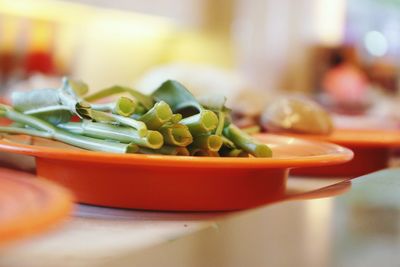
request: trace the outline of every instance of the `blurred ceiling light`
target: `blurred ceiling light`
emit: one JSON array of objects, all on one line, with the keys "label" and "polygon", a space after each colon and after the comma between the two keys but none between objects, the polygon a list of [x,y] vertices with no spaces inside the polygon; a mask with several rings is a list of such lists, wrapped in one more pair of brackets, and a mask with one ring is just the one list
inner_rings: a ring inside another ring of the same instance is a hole
[{"label": "blurred ceiling light", "polygon": [[365,35],[364,40],[364,45],[369,54],[378,57],[384,56],[387,53],[388,49],[388,42],[386,38],[381,32],[377,31],[370,31]]},{"label": "blurred ceiling light", "polygon": [[335,46],[341,44],[343,40],[344,36],[345,23],[346,13],[346,0],[313,0],[313,6],[315,31],[317,42],[326,45],[331,46]]}]

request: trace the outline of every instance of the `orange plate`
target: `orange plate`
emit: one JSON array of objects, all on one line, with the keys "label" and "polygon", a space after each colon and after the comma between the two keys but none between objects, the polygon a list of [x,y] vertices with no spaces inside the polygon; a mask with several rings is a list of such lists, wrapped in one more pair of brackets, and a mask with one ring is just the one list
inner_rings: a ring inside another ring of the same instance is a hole
[{"label": "orange plate", "polygon": [[56,223],[67,217],[72,209],[73,203],[71,195],[67,190],[63,189],[44,179],[38,179],[33,175],[26,173],[8,169],[0,168],[0,246],[6,243],[44,230]]},{"label": "orange plate", "polygon": [[[293,170],[292,174],[299,175],[332,176],[345,176],[356,177],[382,169],[387,167],[389,162],[391,148],[400,147],[400,132],[391,130],[375,130],[353,129],[337,129],[330,135],[317,135],[295,134],[284,134],[287,136],[321,141],[334,143],[349,148],[354,152],[354,156],[353,160],[339,166],[333,166],[321,168],[305,168]],[[261,140],[266,140],[268,135],[269,134],[258,134],[254,136]]]},{"label": "orange plate", "polygon": [[275,135],[265,135],[265,141],[272,147],[274,158],[216,158],[131,154],[117,154],[87,151],[75,148],[58,142],[46,140],[39,138],[32,138],[32,145],[20,144],[15,136],[9,136],[0,140],[0,150],[5,151],[36,156],[37,175],[56,181],[70,189],[75,193],[79,202],[104,206],[156,210],[189,210],[193,211],[234,210],[247,208],[270,202],[284,195],[287,175],[289,169],[295,167],[323,166],[343,163],[350,160],[354,154],[349,150],[336,145]]}]

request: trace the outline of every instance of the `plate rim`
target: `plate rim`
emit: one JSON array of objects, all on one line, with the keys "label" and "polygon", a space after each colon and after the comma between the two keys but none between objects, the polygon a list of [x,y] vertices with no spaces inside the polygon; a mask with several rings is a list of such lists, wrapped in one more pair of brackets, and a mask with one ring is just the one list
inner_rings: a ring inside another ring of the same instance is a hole
[{"label": "plate rim", "polygon": [[[366,129],[350,129],[342,128],[340,129],[335,129],[333,133],[329,135],[315,135],[311,134],[291,133],[284,133],[278,134],[283,136],[323,142],[328,142],[340,145],[341,146],[361,147],[380,148],[391,148],[400,147],[400,130],[388,130]],[[346,139],[336,135],[335,133],[343,134],[343,133],[350,132],[360,134],[366,134],[366,133],[370,135],[375,134],[379,134],[382,136],[378,139],[348,138]],[[391,138],[382,138],[384,134],[389,134]],[[258,133],[260,134],[255,134],[255,136],[262,136],[268,133]]]},{"label": "plate rim", "polygon": [[221,167],[238,168],[282,168],[315,167],[333,165],[349,162],[354,156],[353,151],[342,146],[326,142],[310,140],[294,137],[290,137],[272,134],[267,134],[276,138],[293,138],[300,141],[316,145],[326,146],[338,152],[334,154],[313,155],[301,157],[269,158],[227,158],[205,157],[181,156],[156,155],[142,154],[121,154],[82,150],[69,150],[25,144],[21,144],[8,140],[0,139],[0,151],[33,156],[43,159],[56,159],[70,161],[76,161],[77,157],[81,162],[91,162],[121,164],[137,165],[144,166],[166,166],[183,167],[183,163],[191,167],[198,167],[217,168]]}]

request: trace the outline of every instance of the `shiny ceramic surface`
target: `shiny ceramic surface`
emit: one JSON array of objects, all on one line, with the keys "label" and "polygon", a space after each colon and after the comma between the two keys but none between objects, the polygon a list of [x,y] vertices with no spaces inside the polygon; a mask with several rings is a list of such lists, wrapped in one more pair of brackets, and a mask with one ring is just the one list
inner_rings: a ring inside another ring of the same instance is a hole
[{"label": "shiny ceramic surface", "polygon": [[75,148],[58,142],[46,140],[39,138],[31,138],[30,144],[23,144],[18,140],[27,136],[4,136],[0,143],[0,150],[10,152],[35,156],[38,175],[57,182],[72,190],[76,195],[79,202],[104,206],[156,210],[190,210],[194,211],[207,210],[234,210],[252,207],[270,202],[280,198],[284,195],[287,175],[290,168],[310,167],[331,165],[343,163],[351,159],[353,154],[350,150],[336,145],[320,142],[302,140],[297,138],[274,135],[265,135],[265,142],[273,149],[274,158],[221,158],[128,154],[116,154],[87,151]]},{"label": "shiny ceramic surface", "polygon": [[[354,158],[350,161],[339,166],[319,168],[305,168],[293,170],[293,174],[298,175],[329,176],[335,177],[338,176],[345,176],[356,177],[388,167],[391,151],[392,148],[400,147],[400,132],[392,130],[374,130],[352,129],[336,129],[332,134],[328,135],[284,134],[287,136],[334,143],[351,149],[354,153]],[[256,137],[261,140],[265,140],[265,134],[257,134]]]}]

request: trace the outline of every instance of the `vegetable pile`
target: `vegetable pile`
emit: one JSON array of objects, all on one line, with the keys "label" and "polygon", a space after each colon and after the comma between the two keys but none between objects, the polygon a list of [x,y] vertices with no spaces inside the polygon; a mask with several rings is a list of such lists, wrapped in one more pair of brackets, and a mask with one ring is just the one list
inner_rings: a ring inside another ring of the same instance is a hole
[{"label": "vegetable pile", "polygon": [[[225,105],[225,97],[205,97],[197,99],[179,82],[171,80],[166,81],[150,95],[145,95],[131,88],[119,86],[115,86],[101,90],[93,94],[88,94],[89,88],[85,83],[64,78],[60,89],[39,89],[24,93],[15,91],[12,95],[12,107],[7,105],[0,105],[0,115],[13,121],[12,125],[0,127],[0,132],[12,134],[24,134],[57,140],[75,146],[89,150],[119,153],[131,153],[204,156],[245,157],[251,156],[258,157],[271,157],[272,153],[269,147],[254,140],[247,134],[230,122],[230,111]],[[108,103],[103,101],[113,95],[119,96],[116,100]],[[72,117],[78,117],[78,121]]]}]

